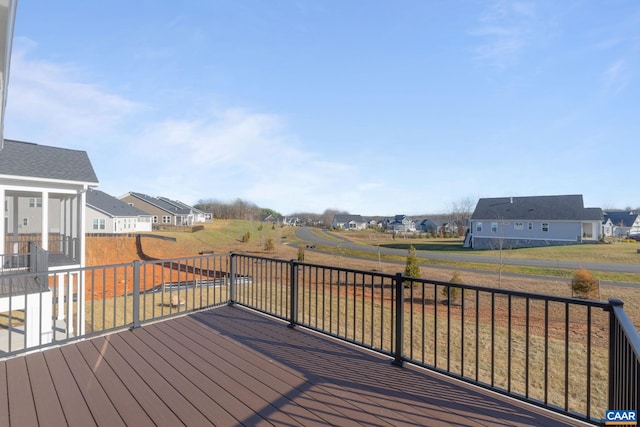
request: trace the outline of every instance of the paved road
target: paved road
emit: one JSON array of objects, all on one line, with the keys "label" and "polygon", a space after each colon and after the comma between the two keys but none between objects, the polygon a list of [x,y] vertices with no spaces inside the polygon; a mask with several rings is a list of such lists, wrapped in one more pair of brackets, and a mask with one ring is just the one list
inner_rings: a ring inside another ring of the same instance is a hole
[{"label": "paved road", "polygon": [[[558,260],[520,259],[504,257],[502,261],[503,265],[510,265],[555,268],[574,269],[582,267],[595,271],[630,273],[640,274],[640,254],[638,254],[638,264],[622,264],[587,262],[579,262]],[[379,249],[381,254],[407,256],[407,250],[363,245],[356,244],[345,238],[333,235],[325,237],[315,234],[311,227],[301,227],[296,229],[296,236],[309,244],[335,247],[377,254]],[[416,255],[420,258],[473,262],[492,264],[500,264],[499,257],[492,255],[469,255],[454,253],[447,253],[435,251],[417,251]]]}]

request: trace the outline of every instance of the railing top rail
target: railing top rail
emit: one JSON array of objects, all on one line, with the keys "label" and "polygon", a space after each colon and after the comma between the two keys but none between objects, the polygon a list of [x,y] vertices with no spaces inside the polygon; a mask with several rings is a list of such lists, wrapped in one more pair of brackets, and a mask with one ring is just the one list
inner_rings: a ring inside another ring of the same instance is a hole
[{"label": "railing top rail", "polygon": [[585,305],[608,310],[611,305],[609,302],[589,300],[576,298],[566,297],[530,292],[488,287],[476,285],[462,284],[456,284],[449,282],[417,278],[406,278],[406,280],[410,280],[416,282],[441,286],[449,286],[454,285],[459,288],[492,293],[532,299],[537,299],[565,303],[570,303],[578,305]]},{"label": "railing top rail", "polygon": [[145,263],[164,263],[174,261],[181,261],[193,259],[221,258],[230,256],[228,253],[222,253],[218,254],[214,253],[205,253],[201,254],[172,258],[155,259],[147,260],[140,261],[139,259],[134,261],[138,261]]}]

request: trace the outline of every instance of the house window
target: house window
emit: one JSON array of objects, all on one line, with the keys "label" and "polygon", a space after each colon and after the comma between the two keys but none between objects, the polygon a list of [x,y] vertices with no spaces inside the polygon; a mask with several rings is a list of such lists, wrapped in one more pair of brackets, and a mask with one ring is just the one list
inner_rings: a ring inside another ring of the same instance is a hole
[{"label": "house window", "polygon": [[528,224],[528,230],[533,230],[533,224],[534,223],[530,222]]},{"label": "house window", "polygon": [[105,219],[93,219],[92,222],[92,229],[95,230],[105,230]]},{"label": "house window", "polygon": [[28,226],[29,222],[28,218],[23,218],[23,220],[22,225],[24,226]]},{"label": "house window", "polygon": [[30,198],[29,201],[29,207],[33,208],[36,207],[42,207],[42,198]]},{"label": "house window", "polygon": [[496,222],[492,222],[491,225],[491,230],[494,234],[495,233],[498,231],[498,223]]},{"label": "house window", "polygon": [[158,223],[158,217],[154,215],[152,218],[152,223]]},{"label": "house window", "polygon": [[542,223],[542,231],[544,232],[548,232],[549,230],[549,224],[547,223]]},{"label": "house window", "polygon": [[478,222],[477,224],[476,222],[476,232],[482,232],[482,222]]},{"label": "house window", "polygon": [[523,230],[524,228],[524,223],[520,222],[515,222],[514,225],[514,229],[517,230]]},{"label": "house window", "polygon": [[170,224],[171,222],[171,217],[169,216],[163,216],[162,218],[162,222],[165,224]]}]

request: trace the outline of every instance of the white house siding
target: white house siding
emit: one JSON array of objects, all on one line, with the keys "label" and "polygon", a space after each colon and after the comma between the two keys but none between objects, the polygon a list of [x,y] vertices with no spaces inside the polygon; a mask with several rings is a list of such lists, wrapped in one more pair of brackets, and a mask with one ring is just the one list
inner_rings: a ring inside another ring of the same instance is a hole
[{"label": "white house siding", "polygon": [[[86,211],[86,229],[87,233],[102,233],[106,234],[115,233],[128,233],[147,232],[152,231],[152,225],[150,217],[117,217],[113,218],[107,215],[101,213],[89,207]],[[94,228],[94,220],[97,220],[99,226],[104,222],[104,228]]]},{"label": "white house siding", "polygon": [[[14,215],[14,201],[18,199],[18,234],[34,234],[41,233],[42,229],[42,202],[41,193],[34,193],[32,197],[7,197],[5,200],[5,215],[7,227],[7,233],[13,233]],[[49,197],[48,206],[49,233],[60,233],[61,211],[61,204],[59,199]],[[40,207],[36,206],[39,199]],[[32,200],[37,203],[29,203]]]}]

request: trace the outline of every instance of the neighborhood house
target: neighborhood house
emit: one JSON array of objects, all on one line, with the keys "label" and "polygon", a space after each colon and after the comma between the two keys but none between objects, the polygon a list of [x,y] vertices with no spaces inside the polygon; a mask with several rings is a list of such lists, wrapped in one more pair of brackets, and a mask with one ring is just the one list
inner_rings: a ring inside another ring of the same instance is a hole
[{"label": "neighborhood house", "polygon": [[479,200],[471,218],[471,227],[465,239],[465,246],[477,249],[503,249],[576,244],[597,242],[600,238],[603,215],[601,208],[584,208],[582,195],[559,195],[553,196],[483,198]]}]

